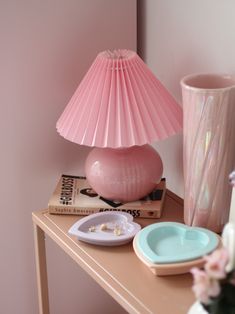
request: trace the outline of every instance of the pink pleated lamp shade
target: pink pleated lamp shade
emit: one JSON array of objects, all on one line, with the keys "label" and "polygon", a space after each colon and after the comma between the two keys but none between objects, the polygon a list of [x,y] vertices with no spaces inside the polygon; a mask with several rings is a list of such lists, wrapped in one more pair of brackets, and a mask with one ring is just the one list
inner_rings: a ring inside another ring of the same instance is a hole
[{"label": "pink pleated lamp shade", "polygon": [[138,146],[164,139],[179,132],[182,127],[182,109],[166,89],[150,70],[147,66],[135,52],[128,50],[116,50],[112,52],[106,51],[99,53],[86,75],[78,87],[57,123],[57,129],[61,136],[75,143],[88,146],[116,148],[138,145]]}]

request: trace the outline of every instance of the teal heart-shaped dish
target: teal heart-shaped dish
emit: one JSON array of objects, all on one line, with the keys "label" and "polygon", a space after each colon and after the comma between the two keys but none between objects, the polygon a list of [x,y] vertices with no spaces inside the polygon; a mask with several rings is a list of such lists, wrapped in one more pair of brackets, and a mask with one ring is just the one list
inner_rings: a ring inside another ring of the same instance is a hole
[{"label": "teal heart-shaped dish", "polygon": [[138,234],[138,244],[137,242],[138,250],[151,262],[157,264],[172,263],[183,262],[196,259],[210,253],[218,246],[219,240],[217,235],[211,231],[203,228],[186,226],[184,224],[172,222],[162,222],[158,223],[152,224],[142,229]]}]

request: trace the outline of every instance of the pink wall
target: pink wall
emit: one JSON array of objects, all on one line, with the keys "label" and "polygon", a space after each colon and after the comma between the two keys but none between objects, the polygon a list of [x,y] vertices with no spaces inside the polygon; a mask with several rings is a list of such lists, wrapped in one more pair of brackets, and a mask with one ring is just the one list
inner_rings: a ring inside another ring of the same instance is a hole
[{"label": "pink wall", "polygon": [[[136,49],[136,0],[77,0],[65,1],[61,0],[39,1],[22,0],[18,1],[9,0],[0,2],[0,36],[1,40],[0,65],[0,99],[1,113],[0,117],[1,135],[1,207],[0,234],[1,256],[0,313],[9,314],[37,314],[37,306],[32,221],[31,223],[31,211],[47,207],[48,199],[61,173],[73,173],[82,171],[82,163],[88,150],[66,141],[56,133],[55,123],[79,82],[98,52],[105,49],[124,48]],[[122,309],[81,270],[50,241],[48,241],[48,252],[51,307],[51,314],[104,313],[123,313]]]},{"label": "pink wall", "polygon": [[[222,1],[220,0],[201,0],[195,1],[179,0],[175,1],[169,0],[141,0],[139,13],[138,43],[141,54],[154,73],[162,82],[179,102],[181,102],[181,96],[180,79],[187,74],[199,72],[212,72],[235,73],[235,21],[234,17],[235,3],[233,0]],[[154,145],[162,157],[164,164],[164,174],[167,179],[167,187],[179,195],[183,196],[182,146],[182,135],[177,135]]]}]

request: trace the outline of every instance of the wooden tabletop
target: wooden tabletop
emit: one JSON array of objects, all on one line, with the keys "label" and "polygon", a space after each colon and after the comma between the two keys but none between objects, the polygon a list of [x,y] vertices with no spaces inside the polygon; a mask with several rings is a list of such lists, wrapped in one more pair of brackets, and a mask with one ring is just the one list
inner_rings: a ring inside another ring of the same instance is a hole
[{"label": "wooden tabletop", "polygon": [[[138,313],[143,314],[147,313],[162,314],[170,313],[179,314],[185,314],[194,301],[194,297],[191,289],[192,285],[192,279],[190,274],[159,277],[154,275],[136,256],[132,246],[132,243],[117,247],[105,247],[87,244],[80,241],[75,237],[68,235],[68,229],[82,216],[53,215],[49,214],[47,210],[33,212],[33,221],[38,226],[48,235],[89,274],[120,304],[130,313]],[[156,220],[152,219],[143,219],[137,218],[135,221],[139,223],[143,227],[151,223],[163,221],[175,221],[182,222],[183,212],[183,208],[182,201],[171,192],[167,191],[162,217]]]}]

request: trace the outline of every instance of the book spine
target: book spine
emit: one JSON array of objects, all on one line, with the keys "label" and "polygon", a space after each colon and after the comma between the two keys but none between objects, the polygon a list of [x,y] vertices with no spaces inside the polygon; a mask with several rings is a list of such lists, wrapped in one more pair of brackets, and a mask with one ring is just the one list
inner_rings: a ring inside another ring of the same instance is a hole
[{"label": "book spine", "polygon": [[135,218],[160,218],[161,214],[161,210],[152,211],[140,209],[132,209],[104,208],[92,208],[80,207],[82,208],[63,206],[49,206],[48,209],[50,214],[60,214],[77,215],[86,216],[92,214],[106,211],[110,211],[125,212],[130,214]]}]

